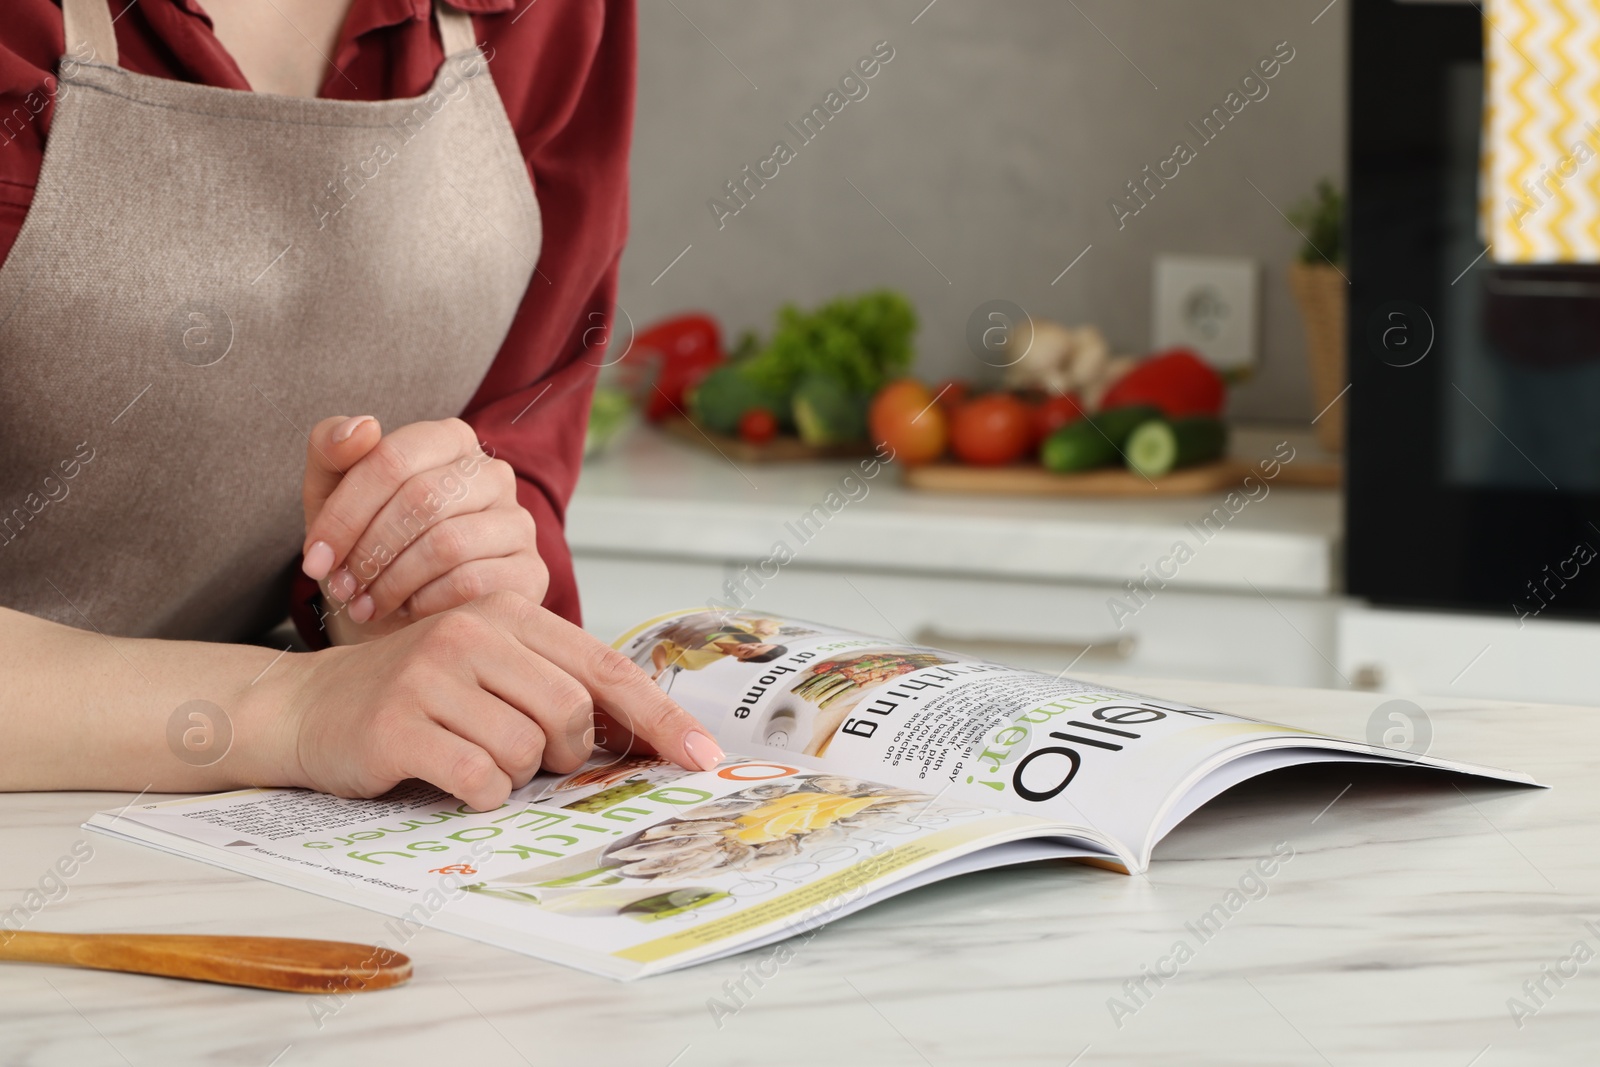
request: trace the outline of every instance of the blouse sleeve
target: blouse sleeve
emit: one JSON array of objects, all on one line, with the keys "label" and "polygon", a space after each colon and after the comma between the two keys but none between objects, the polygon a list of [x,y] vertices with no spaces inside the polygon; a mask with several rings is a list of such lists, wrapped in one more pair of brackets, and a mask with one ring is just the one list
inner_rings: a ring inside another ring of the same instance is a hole
[{"label": "blouse sleeve", "polygon": [[[618,265],[626,236],[628,164],[634,100],[635,20],[632,0],[593,0],[587,3],[531,5],[514,24],[510,15],[480,20],[495,82],[511,113],[523,116],[515,131],[542,211],[543,240],[537,269],[497,359],[463,415],[492,454],[510,463],[519,476],[519,498],[538,524],[538,548],[551,573],[546,607],[576,622],[580,619],[578,596],[563,528],[566,507],[578,477],[589,406],[614,307]],[[539,24],[540,19],[564,23],[556,27]]]}]

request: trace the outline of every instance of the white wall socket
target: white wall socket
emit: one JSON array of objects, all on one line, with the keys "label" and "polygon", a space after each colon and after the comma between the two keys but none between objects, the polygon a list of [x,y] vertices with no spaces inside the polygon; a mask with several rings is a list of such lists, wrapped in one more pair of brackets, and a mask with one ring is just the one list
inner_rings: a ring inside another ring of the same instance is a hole
[{"label": "white wall socket", "polygon": [[1156,256],[1153,269],[1152,338],[1155,350],[1182,345],[1193,348],[1218,370],[1236,376],[1250,372],[1257,360],[1259,301],[1259,274],[1257,261],[1242,257],[1211,257],[1163,254]]}]

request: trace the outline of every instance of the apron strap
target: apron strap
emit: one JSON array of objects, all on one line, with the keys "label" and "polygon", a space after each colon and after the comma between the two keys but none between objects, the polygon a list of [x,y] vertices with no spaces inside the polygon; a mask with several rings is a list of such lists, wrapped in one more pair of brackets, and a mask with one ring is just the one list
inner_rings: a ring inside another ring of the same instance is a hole
[{"label": "apron strap", "polygon": [[[62,0],[65,46],[65,53],[73,54],[84,44],[88,44],[91,60],[112,67],[118,66],[118,49],[108,0]],[[438,24],[444,53],[448,56],[473,49],[476,45],[475,31],[470,14],[452,7],[440,0],[435,0],[434,13]]]},{"label": "apron strap", "polygon": [[457,9],[441,0],[435,0],[433,8],[435,17],[438,24],[443,51],[446,57],[474,49],[476,45],[475,31],[470,14]]},{"label": "apron strap", "polygon": [[118,49],[108,0],[62,0],[65,46],[65,53],[76,55],[82,45],[88,45],[90,61],[114,67],[118,65]]}]

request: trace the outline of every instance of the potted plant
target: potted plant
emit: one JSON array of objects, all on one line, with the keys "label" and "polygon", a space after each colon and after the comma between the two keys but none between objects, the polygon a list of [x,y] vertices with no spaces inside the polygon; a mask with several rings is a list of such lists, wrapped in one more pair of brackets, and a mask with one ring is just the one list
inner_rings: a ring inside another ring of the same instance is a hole
[{"label": "potted plant", "polygon": [[1349,283],[1342,271],[1344,198],[1329,179],[1318,182],[1314,195],[1291,209],[1289,218],[1304,239],[1296,261],[1289,263],[1288,282],[1301,312],[1306,333],[1309,370],[1316,412],[1322,413],[1315,426],[1320,443],[1331,452],[1342,451],[1345,421],[1342,412],[1330,408],[1348,383],[1346,364],[1346,313]]}]

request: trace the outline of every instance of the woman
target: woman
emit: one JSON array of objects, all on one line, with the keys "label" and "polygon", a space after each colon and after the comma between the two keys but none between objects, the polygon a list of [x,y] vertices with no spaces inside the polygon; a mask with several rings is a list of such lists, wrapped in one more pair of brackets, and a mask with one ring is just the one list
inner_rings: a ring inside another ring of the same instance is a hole
[{"label": "woman", "polygon": [[[0,711],[7,739],[0,788],[202,791],[248,784],[301,786],[368,797],[417,776],[481,809],[497,805],[541,767],[571,771],[589,754],[598,727],[689,767],[712,767],[719,748],[633,664],[578,629],[576,592],[559,524],[573,482],[625,224],[626,147],[631,119],[633,23],[627,0],[206,0],[10,0],[0,44],[0,542]],[[302,632],[318,651],[291,653],[245,644],[284,616],[292,602]],[[188,738],[226,734],[225,754],[196,759]]]}]

